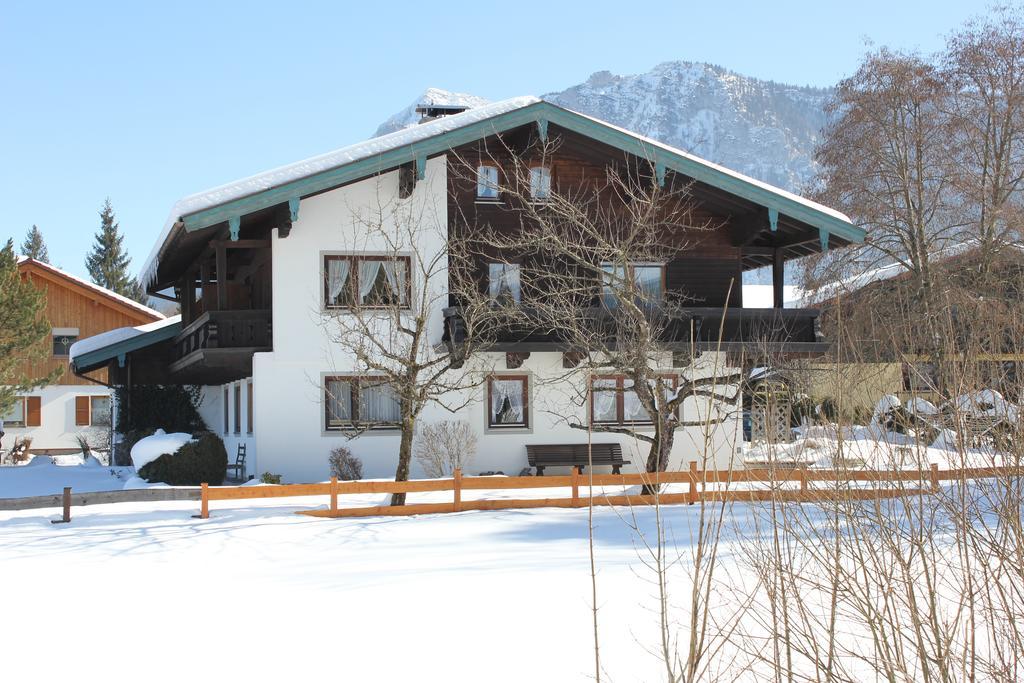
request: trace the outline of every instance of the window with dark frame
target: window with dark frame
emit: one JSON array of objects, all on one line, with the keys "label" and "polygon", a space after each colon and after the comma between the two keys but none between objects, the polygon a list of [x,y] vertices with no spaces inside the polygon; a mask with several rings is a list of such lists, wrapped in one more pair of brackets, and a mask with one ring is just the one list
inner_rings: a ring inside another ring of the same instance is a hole
[{"label": "window with dark frame", "polygon": [[499,197],[498,168],[492,165],[480,165],[477,170],[477,190],[476,195],[478,200],[489,201],[497,201]]},{"label": "window with dark frame", "polygon": [[412,296],[411,285],[411,258],[407,256],[324,255],[324,306],[329,309],[374,308],[384,308],[397,305],[404,309],[409,308]]},{"label": "window with dark frame", "polygon": [[400,407],[397,394],[391,385],[383,378],[371,376],[333,376],[324,378],[324,414],[326,431],[339,431],[359,426],[368,426],[372,428],[393,428],[398,426],[401,420]]},{"label": "window with dark frame", "polygon": [[253,383],[251,380],[247,382],[247,421],[246,425],[248,434],[253,434]]},{"label": "window with dark frame", "polygon": [[[595,424],[651,424],[650,418],[632,387],[632,380],[620,375],[606,375],[591,377],[590,412],[591,422]],[[666,395],[677,387],[678,376],[670,374],[658,375],[667,384]],[[651,381],[652,389],[655,382]]]},{"label": "window with dark frame", "polygon": [[229,392],[228,387],[224,386],[223,391],[223,434],[228,435],[230,426],[229,419]]},{"label": "window with dark frame", "polygon": [[234,432],[236,435],[241,434],[241,384],[235,384],[234,389]]},{"label": "window with dark frame", "polygon": [[529,419],[529,377],[525,375],[495,375],[488,377],[487,386],[488,410],[488,428],[495,429],[529,428],[530,424]]},{"label": "window with dark frame", "polygon": [[651,304],[663,301],[666,288],[666,269],[664,264],[629,264],[625,267],[604,262],[601,266],[604,273],[602,285],[602,301],[607,308],[615,308],[618,304],[616,293],[616,281],[631,278],[641,294],[639,298],[641,304]]},{"label": "window with dark frame", "polygon": [[78,339],[78,334],[62,333],[55,333],[52,336],[52,352],[54,357],[68,357],[70,354],[70,348]]}]

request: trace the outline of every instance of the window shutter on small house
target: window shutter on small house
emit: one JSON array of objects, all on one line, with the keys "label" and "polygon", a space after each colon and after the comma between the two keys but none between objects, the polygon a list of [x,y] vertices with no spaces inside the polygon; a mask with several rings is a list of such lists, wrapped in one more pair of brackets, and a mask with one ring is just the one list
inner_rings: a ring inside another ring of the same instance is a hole
[{"label": "window shutter on small house", "polygon": [[26,400],[26,427],[37,427],[41,426],[41,397],[37,396],[29,396]]},{"label": "window shutter on small house", "polygon": [[90,402],[88,396],[75,396],[75,426],[86,426],[90,424]]}]

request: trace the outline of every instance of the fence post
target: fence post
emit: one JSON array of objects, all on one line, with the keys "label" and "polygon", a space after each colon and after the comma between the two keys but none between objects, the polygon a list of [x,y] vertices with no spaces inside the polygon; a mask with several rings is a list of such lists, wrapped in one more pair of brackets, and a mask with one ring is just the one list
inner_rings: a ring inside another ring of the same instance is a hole
[{"label": "fence post", "polygon": [[62,523],[69,523],[71,520],[71,495],[72,487],[63,487],[62,502],[63,512],[61,520],[51,520],[51,523],[55,524]]},{"label": "fence post", "polygon": [[938,464],[930,464],[930,474],[931,486],[932,492],[936,493],[940,491],[939,475],[939,471]]},{"label": "fence post", "polygon": [[579,507],[579,471],[576,466],[572,466],[571,469],[572,504],[573,507]]},{"label": "fence post", "polygon": [[200,519],[208,519],[209,515],[209,501],[208,484],[204,481],[201,485],[201,508]]},{"label": "fence post", "polygon": [[336,517],[338,510],[338,480],[337,476],[332,476],[330,482],[330,511],[332,517]]},{"label": "fence post", "polygon": [[698,473],[696,460],[690,462],[689,467],[689,480],[688,503],[690,506],[697,502],[698,495],[697,490],[697,483]]},{"label": "fence post", "polygon": [[456,468],[453,473],[453,479],[454,511],[461,511],[461,495],[462,475],[461,468]]}]

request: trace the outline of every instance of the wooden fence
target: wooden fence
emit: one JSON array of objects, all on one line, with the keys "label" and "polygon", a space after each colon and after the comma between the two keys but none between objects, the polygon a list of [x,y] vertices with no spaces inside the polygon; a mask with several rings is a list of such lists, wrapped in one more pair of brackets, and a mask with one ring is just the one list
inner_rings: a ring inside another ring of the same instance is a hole
[{"label": "wooden fence", "polygon": [[[325,495],[330,497],[328,509],[304,510],[298,514],[322,517],[398,516],[478,510],[519,509],[543,507],[574,507],[670,504],[694,504],[700,501],[760,502],[774,499],[795,502],[819,502],[841,498],[847,500],[866,500],[938,492],[941,481],[1024,475],[1024,468],[978,468],[941,470],[935,464],[928,470],[875,471],[871,470],[812,470],[804,468],[730,470],[726,471],[698,470],[694,461],[688,471],[650,473],[581,475],[575,470],[565,476],[465,477],[457,469],[452,478],[403,481],[339,481],[334,477],[328,483],[245,487],[201,487],[201,518],[209,518],[209,501],[215,501]],[[451,491],[451,502],[415,503],[398,506],[338,507],[340,495],[373,493],[380,494],[434,492]],[[567,498],[534,498],[463,500],[461,492],[471,490],[514,490],[540,488],[571,488],[571,496]],[[612,486],[641,486],[659,484],[687,484],[687,491],[680,493],[613,495],[589,492],[585,496],[580,493],[581,488]],[[914,483],[918,486],[886,487],[848,487],[850,483],[885,484]],[[767,488],[729,489],[733,484],[769,484]],[[830,487],[812,488],[810,484],[828,482]],[[785,483],[798,483],[797,488],[779,488]],[[708,488],[705,484],[727,485],[723,488]]]}]

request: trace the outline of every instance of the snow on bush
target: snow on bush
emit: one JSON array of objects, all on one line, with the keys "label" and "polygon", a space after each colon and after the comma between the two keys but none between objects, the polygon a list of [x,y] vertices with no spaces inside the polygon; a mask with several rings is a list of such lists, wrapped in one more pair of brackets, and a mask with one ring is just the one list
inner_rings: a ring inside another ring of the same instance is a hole
[{"label": "snow on bush", "polygon": [[922,398],[916,397],[906,401],[906,409],[909,414],[920,416],[931,416],[936,415],[941,411],[932,403]]},{"label": "snow on bush", "polygon": [[157,429],[153,435],[141,439],[132,447],[130,455],[134,466],[138,473],[145,465],[165,454],[173,454],[179,450],[181,446],[193,440],[192,434],[183,433],[175,433],[167,434],[163,429]]},{"label": "snow on bush", "polygon": [[886,421],[886,416],[894,410],[898,410],[902,408],[902,404],[896,396],[891,394],[884,396],[879,400],[874,409],[872,415],[872,424],[881,424]]}]

